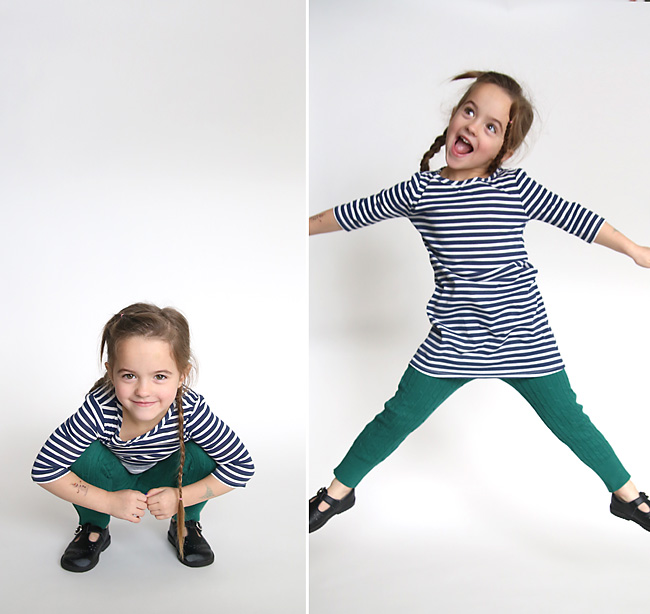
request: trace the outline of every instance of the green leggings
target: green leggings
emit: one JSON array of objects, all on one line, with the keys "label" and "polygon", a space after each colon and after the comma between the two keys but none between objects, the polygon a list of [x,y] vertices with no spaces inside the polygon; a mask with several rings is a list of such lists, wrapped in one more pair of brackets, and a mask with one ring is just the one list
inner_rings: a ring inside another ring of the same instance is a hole
[{"label": "green leggings", "polygon": [[[425,375],[409,366],[401,380],[395,396],[386,402],[384,411],[377,415],[364,429],[334,472],[337,479],[347,487],[356,487],[367,473],[391,454],[407,436],[423,423],[440,404],[471,379],[441,379]],[[619,489],[631,478],[604,437],[594,426],[577,401],[564,370],[551,375],[533,378],[502,378],[528,401],[549,429],[564,443],[588,466],[595,471],[611,492]]]},{"label": "green leggings", "polygon": [[[180,455],[180,451],[159,462],[155,466],[140,474],[130,474],[114,454],[105,446],[98,441],[94,441],[71,467],[71,471],[90,484],[111,492],[129,489],[146,493],[155,487],[176,487]],[[183,472],[183,484],[191,484],[208,476],[216,468],[216,464],[200,446],[190,441],[185,444],[185,460]],[[90,523],[101,528],[106,528],[111,520],[109,515],[75,505],[78,514],[80,524]],[[199,520],[201,511],[208,501],[184,508],[186,520]]]}]

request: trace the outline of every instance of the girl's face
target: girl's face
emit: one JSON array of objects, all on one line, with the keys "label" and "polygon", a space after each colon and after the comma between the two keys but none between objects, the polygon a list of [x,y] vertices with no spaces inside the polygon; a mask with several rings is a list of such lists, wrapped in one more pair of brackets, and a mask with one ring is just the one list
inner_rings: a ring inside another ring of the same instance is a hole
[{"label": "girl's face", "polygon": [[170,344],[162,339],[134,336],[123,340],[117,345],[113,364],[106,363],[106,369],[115,388],[116,395],[124,410],[124,419],[137,426],[150,429],[158,423],[167,412],[175,399],[177,391],[182,384],[187,374],[180,372],[172,355]]},{"label": "girl's face", "polygon": [[[486,177],[488,167],[500,151],[509,119],[509,113],[512,102],[508,94],[500,87],[494,84],[484,83],[475,87],[466,101],[456,109],[449,124],[446,141],[446,158],[447,166],[442,172],[443,177],[453,180],[462,180],[478,177]],[[503,159],[507,159],[511,155],[508,151]]]}]

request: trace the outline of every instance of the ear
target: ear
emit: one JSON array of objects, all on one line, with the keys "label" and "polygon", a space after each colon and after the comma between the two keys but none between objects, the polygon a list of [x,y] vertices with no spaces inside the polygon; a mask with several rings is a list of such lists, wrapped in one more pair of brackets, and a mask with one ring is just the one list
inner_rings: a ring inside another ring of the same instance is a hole
[{"label": "ear", "polygon": [[186,368],[181,372],[180,376],[179,388],[181,388],[185,383],[188,378],[191,371],[191,366],[189,363]]},{"label": "ear", "polygon": [[113,380],[112,371],[108,362],[105,362],[104,364],[108,377],[112,384],[114,384]]},{"label": "ear", "polygon": [[513,156],[514,152],[515,151],[510,150],[507,150],[504,155],[502,159],[502,163],[506,161]]}]

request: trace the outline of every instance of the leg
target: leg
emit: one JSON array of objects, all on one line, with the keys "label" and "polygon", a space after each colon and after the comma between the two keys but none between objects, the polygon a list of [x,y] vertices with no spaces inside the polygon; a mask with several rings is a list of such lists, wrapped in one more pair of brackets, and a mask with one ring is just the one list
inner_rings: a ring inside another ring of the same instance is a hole
[{"label": "leg", "polygon": [[349,488],[356,487],[366,474],[395,451],[408,435],[416,429],[454,392],[470,380],[466,379],[442,379],[424,375],[409,365],[401,380],[395,396],[385,403],[385,409],[370,422],[356,439],[343,460],[334,471],[335,475],[339,482]]},{"label": "leg", "polygon": [[[109,546],[111,541],[108,526],[111,516],[90,509],[75,505],[79,518],[79,527],[73,539],[66,549],[61,559],[61,566],[68,571],[75,572],[87,572],[98,564],[100,554]],[[71,466],[71,470],[83,480],[105,490],[113,491],[125,488],[130,479],[128,473],[114,455],[100,441],[94,441]]]},{"label": "leg", "polygon": [[[137,484],[139,490],[146,492],[157,487],[178,487],[178,471],[180,460],[180,452],[176,452],[168,458],[158,463],[153,467],[139,476]],[[215,461],[196,443],[190,441],[185,443],[185,461],[183,471],[183,484],[191,484],[200,480],[212,473],[216,467]],[[185,508],[185,515],[186,521],[192,520],[199,521],[201,512],[207,501]]]},{"label": "leg", "polygon": [[[379,414],[368,424],[357,438],[343,460],[334,471],[336,477],[328,489],[322,489],[317,497],[310,499],[310,532],[318,529],[335,513],[340,513],[351,507],[354,503],[353,490],[367,473],[384,460],[403,442],[406,437],[423,423],[439,405],[470,379],[441,379],[428,376],[409,366],[401,380],[396,395],[386,403],[384,411]],[[336,500],[332,510],[325,497]],[[325,518],[322,513],[329,510],[329,514]]]},{"label": "leg", "polygon": [[619,460],[608,442],[583,411],[582,406],[577,403],[576,396],[571,387],[565,370],[551,375],[535,378],[513,378],[504,380],[524,396],[550,430],[564,443],[588,466],[597,473],[610,492],[626,489],[631,477]]},{"label": "leg", "polygon": [[565,370],[552,375],[538,378],[516,379],[505,380],[526,398],[544,422],[560,440],[564,442],[585,464],[594,470],[613,494],[610,509],[614,515],[635,522],[650,531],[650,510],[649,501],[644,493],[639,493],[622,464],[607,441],[583,412],[570,385]]},{"label": "leg", "polygon": [[[135,477],[130,474],[111,451],[98,441],[94,441],[71,467],[71,471],[87,482],[97,487],[112,492],[128,488],[133,488],[135,484]],[[75,505],[79,518],[79,525],[89,523],[103,529],[107,527],[110,521],[110,516],[90,509]],[[91,534],[91,542],[93,537],[97,534]]]},{"label": "leg", "polygon": [[[199,567],[210,565],[214,560],[214,555],[208,543],[202,535],[202,529],[199,523],[201,511],[208,501],[205,501],[185,508],[185,521],[183,529],[183,557],[180,553],[177,520],[176,514],[172,517],[167,536],[169,542],[174,546],[179,560],[184,564],[191,567]],[[183,467],[183,484],[191,484],[200,480],[211,474],[217,465],[202,448],[193,442],[186,442],[185,447],[185,459]],[[167,459],[159,463],[144,474],[140,483],[145,492],[157,487],[176,487],[178,483],[178,471],[180,460],[180,450]]]}]

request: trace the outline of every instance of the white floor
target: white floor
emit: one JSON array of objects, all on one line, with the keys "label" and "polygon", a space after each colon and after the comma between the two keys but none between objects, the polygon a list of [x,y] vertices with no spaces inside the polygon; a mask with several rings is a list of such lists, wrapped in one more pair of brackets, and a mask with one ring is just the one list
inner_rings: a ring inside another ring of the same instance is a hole
[{"label": "white floor", "polygon": [[[609,511],[610,496],[601,481],[546,429],[529,406],[507,385],[497,381],[477,381],[467,385],[445,402],[425,424],[409,436],[399,449],[370,473],[357,488],[357,505],[309,537],[309,614],[421,614],[614,614],[645,611],[648,606],[648,572],[650,568],[650,534],[634,524],[612,516]],[[394,355],[404,351],[399,341],[387,344],[384,353],[369,343],[363,351],[350,342],[322,340],[311,356],[310,451],[309,478],[311,494],[329,483],[332,468],[339,462],[355,437],[395,390],[399,369]],[[593,354],[574,364],[572,382],[588,414],[610,441],[640,489],[650,493],[646,442],[649,416],[643,388],[643,362],[630,358],[611,365],[608,376],[597,377],[602,354]],[[373,369],[360,369],[358,365],[373,364]]]},{"label": "white floor", "polygon": [[541,505],[536,513],[534,500],[510,506],[495,498],[467,496],[466,500],[446,500],[441,495],[433,505],[431,495],[403,492],[399,504],[391,505],[393,518],[374,513],[386,503],[385,493],[377,486],[358,491],[357,506],[310,537],[310,614],[371,612],[375,614],[402,613],[414,614],[438,612],[445,614],[485,613],[506,614],[591,614],[645,611],[647,603],[649,535],[637,526],[612,517],[600,495],[584,503],[597,506],[591,515],[575,504],[568,506],[566,515],[552,505]]},{"label": "white floor", "polygon": [[[201,569],[190,569],[179,563],[166,537],[168,523],[149,516],[139,525],[117,520],[111,522],[112,544],[101,556],[98,566],[85,574],[73,574],[59,567],[59,558],[73,535],[76,524],[76,514],[71,506],[57,499],[31,482],[29,474],[35,453],[42,443],[35,433],[43,429],[15,431],[10,442],[2,433],[2,461],[9,468],[8,451],[12,450],[11,470],[4,491],[8,500],[0,509],[3,531],[3,544],[0,565],[0,579],[3,610],[12,614],[41,612],[74,614],[78,613],[151,612],[158,614],[193,611],[251,614],[297,614],[305,611],[306,593],[306,556],[303,483],[304,465],[283,461],[294,457],[286,445],[281,455],[275,450],[257,450],[258,473],[247,488],[208,503],[202,516],[204,534],[215,552],[215,564]],[[281,505],[275,487],[275,475],[284,475],[301,486],[283,495]]]}]

